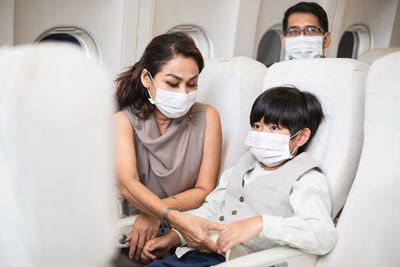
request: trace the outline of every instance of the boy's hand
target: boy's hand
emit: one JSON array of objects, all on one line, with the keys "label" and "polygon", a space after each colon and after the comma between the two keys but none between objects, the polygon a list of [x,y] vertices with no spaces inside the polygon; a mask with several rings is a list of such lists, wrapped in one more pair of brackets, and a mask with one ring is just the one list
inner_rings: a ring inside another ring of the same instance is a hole
[{"label": "boy's hand", "polygon": [[172,224],[173,228],[178,229],[185,239],[189,246],[203,252],[216,252],[218,248],[216,243],[209,238],[207,234],[209,230],[221,231],[224,225],[213,222],[204,219],[199,217],[179,212],[172,210],[168,216],[171,216],[173,220],[168,220],[174,224]]},{"label": "boy's hand", "polygon": [[222,231],[221,230],[217,241],[218,249],[218,253],[226,252],[236,245],[240,243],[248,241],[258,236],[261,231],[262,231],[263,227],[262,217],[260,216],[250,218],[234,222],[230,224],[225,226]]},{"label": "boy's hand", "polygon": [[153,261],[159,257],[163,255],[171,249],[171,247],[180,243],[179,237],[177,237],[177,234],[172,231],[169,232],[169,233],[163,236],[152,239],[146,242],[146,243],[142,251],[141,258],[141,260],[145,263],[149,263]]}]

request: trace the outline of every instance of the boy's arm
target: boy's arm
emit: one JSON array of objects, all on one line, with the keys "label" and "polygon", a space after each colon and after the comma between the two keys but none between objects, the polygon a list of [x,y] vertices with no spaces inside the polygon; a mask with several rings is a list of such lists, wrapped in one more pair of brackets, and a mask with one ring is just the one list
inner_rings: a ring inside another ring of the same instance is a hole
[{"label": "boy's arm", "polygon": [[262,215],[263,229],[259,237],[273,240],[282,245],[287,245],[298,248],[308,253],[321,255],[326,254],[333,248],[336,242],[336,230],[330,215],[332,203],[329,187],[325,176],[316,170],[312,170],[303,175],[294,185],[290,197],[290,204],[294,211],[293,217],[283,218],[275,216]]}]

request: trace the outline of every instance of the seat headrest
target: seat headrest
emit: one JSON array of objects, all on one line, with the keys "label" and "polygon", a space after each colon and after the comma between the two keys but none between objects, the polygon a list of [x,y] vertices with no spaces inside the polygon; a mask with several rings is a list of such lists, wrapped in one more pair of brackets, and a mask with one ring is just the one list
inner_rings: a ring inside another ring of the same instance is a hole
[{"label": "seat headrest", "polygon": [[333,204],[332,217],[335,217],[343,205],[355,175],[362,146],[363,131],[364,97],[364,88],[368,67],[365,63],[350,59],[341,59],[329,58],[327,59],[314,59],[294,60],[277,63],[271,66],[268,70],[264,82],[263,89],[285,85],[292,85],[303,91],[307,91],[316,95],[321,103],[325,117],[307,150],[319,164],[321,168],[327,176],[332,190]]},{"label": "seat headrest", "polygon": [[101,266],[108,262],[113,253],[113,240],[117,216],[115,199],[113,120],[114,105],[112,97],[112,80],[109,74],[95,62],[87,59],[78,48],[65,45],[43,44],[0,49],[0,168],[2,172],[0,176],[0,266]]},{"label": "seat headrest", "polygon": [[207,59],[205,62],[205,67],[201,73],[199,78],[198,101],[208,104],[216,108],[220,115],[222,127],[223,139],[223,143],[221,165],[221,172],[228,168],[233,166],[241,155],[246,151],[245,139],[250,128],[250,113],[253,102],[259,94],[261,89],[266,70],[265,65],[253,59],[246,57],[235,57],[231,58],[225,58]]},{"label": "seat headrest", "polygon": [[395,52],[399,52],[400,51],[400,47],[392,47],[388,48],[378,48],[370,50],[367,51],[361,54],[358,58],[361,61],[371,64],[377,59],[384,56]]}]

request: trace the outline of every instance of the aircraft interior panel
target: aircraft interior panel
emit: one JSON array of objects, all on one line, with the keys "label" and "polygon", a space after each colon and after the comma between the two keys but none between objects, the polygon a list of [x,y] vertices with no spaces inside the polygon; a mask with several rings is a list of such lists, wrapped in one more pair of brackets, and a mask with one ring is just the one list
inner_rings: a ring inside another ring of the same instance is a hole
[{"label": "aircraft interior panel", "polygon": [[3,45],[7,45],[12,46],[13,44],[13,34],[14,26],[13,28],[14,20],[14,5],[13,0],[3,0],[1,1],[0,2],[0,46]]},{"label": "aircraft interior panel", "polygon": [[397,7],[396,16],[394,20],[393,27],[391,35],[390,47],[400,47],[400,3],[398,3]]},{"label": "aircraft interior panel", "polygon": [[[330,52],[333,53],[338,50],[340,41],[342,37],[346,32],[351,31],[356,32],[360,30],[354,28],[355,25],[364,25],[365,29],[369,29],[371,38],[370,43],[370,48],[368,48],[368,44],[359,44],[363,47],[359,50],[359,54],[370,49],[377,48],[389,47],[395,15],[398,8],[398,0],[392,0],[376,1],[372,0],[355,0],[351,1],[342,1],[344,2],[337,11],[343,17],[341,21],[338,21],[334,32],[333,33],[331,46],[333,51]],[[368,42],[368,38],[363,38],[359,40]],[[369,8],[359,8],[363,5]],[[329,54],[332,56],[337,56],[334,54]]]},{"label": "aircraft interior panel", "polygon": [[105,0],[99,1],[80,1],[76,0],[70,1],[61,1],[41,0],[37,1],[21,0],[14,0],[15,16],[14,41],[15,45],[31,43],[38,39],[39,36],[54,28],[61,27],[74,27],[84,30],[96,44],[100,58],[101,58],[106,66],[115,74],[120,72],[123,7],[123,1],[109,1]]},{"label": "aircraft interior panel", "polygon": [[160,0],[156,0],[154,4],[153,36],[168,32],[171,29],[180,25],[192,25],[197,26],[209,35],[211,41],[214,49],[213,53],[214,57],[231,57],[234,53],[234,46],[237,14],[238,12],[238,1],[223,0],[221,1],[206,0],[202,1],[190,0],[172,0],[166,1]]}]

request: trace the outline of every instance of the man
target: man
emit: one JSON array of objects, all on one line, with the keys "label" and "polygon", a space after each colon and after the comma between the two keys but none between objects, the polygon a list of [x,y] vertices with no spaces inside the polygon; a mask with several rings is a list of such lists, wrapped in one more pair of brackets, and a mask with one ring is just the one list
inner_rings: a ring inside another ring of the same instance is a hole
[{"label": "man", "polygon": [[331,43],[331,34],[328,30],[328,21],[327,14],[321,6],[313,2],[300,2],[286,10],[282,23],[283,29],[282,44],[286,51],[286,58],[289,59],[326,57],[324,56],[325,50]]}]

